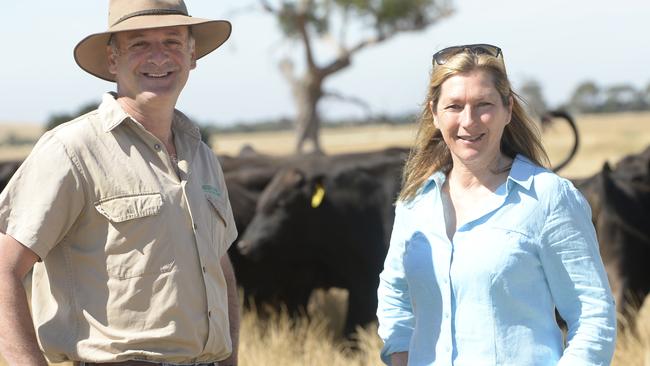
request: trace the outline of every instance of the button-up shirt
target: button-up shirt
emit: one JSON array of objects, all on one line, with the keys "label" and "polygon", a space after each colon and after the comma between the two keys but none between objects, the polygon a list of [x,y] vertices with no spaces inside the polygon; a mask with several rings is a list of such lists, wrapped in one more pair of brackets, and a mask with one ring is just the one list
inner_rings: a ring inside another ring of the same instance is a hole
[{"label": "button-up shirt", "polygon": [[220,261],[237,234],[221,168],[211,149],[200,141],[199,129],[179,112],[175,111],[172,126],[178,159],[177,166],[170,158],[161,142],[122,110],[112,94],[106,94],[98,109],[47,132],[39,141],[0,197],[0,229],[36,253],[43,260],[34,267],[32,283],[32,312],[39,343],[50,362],[77,360],[104,362],[132,359],[184,363],[214,361],[226,358],[231,352],[226,285]]},{"label": "button-up shirt", "polygon": [[[475,215],[456,229],[451,241],[447,236],[441,192],[446,176],[441,172],[433,173],[413,200],[398,202],[390,247],[380,279],[378,317],[380,322],[379,333],[385,343],[381,357],[388,365],[391,353],[408,351],[410,365],[454,365],[458,366],[497,365],[609,365],[614,350],[615,330],[615,306],[601,258],[588,204],[570,182],[532,163],[522,156],[516,156],[505,184],[498,188],[487,204],[476,208]],[[568,326],[566,349],[554,313],[556,308]]]}]

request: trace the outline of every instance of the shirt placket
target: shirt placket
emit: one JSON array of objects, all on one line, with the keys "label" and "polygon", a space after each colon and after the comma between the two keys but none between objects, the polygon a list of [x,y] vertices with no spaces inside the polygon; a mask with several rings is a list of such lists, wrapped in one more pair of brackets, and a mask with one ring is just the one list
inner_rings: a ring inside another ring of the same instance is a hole
[{"label": "shirt placket", "polygon": [[211,242],[210,233],[211,228],[207,227],[200,227],[196,216],[199,212],[197,207],[201,207],[200,203],[196,201],[204,196],[199,188],[197,193],[192,193],[192,185],[189,181],[192,174],[189,168],[192,164],[193,156],[190,151],[195,150],[198,146],[186,145],[186,140],[175,140],[177,151],[182,153],[178,155],[187,157],[187,171],[179,168],[180,174],[177,173],[166,150],[161,143],[156,137],[145,131],[139,131],[145,134],[146,141],[152,148],[168,169],[169,176],[176,182],[180,183],[182,190],[185,203],[190,217],[194,240],[194,244],[197,251],[206,297],[206,316],[208,323],[208,337],[205,343],[204,350],[209,349],[211,344],[215,342],[216,338],[214,330],[215,326],[215,315],[214,310],[216,306],[216,295],[208,283],[208,268],[206,262],[206,258],[210,258],[208,245],[201,244]]},{"label": "shirt placket", "polygon": [[178,167],[171,160],[170,156],[160,140],[155,136],[144,128],[141,124],[137,122],[132,120],[132,127],[136,132],[143,140],[153,151],[156,156],[161,160],[167,169],[168,175],[174,182],[179,183],[180,179],[178,175]]},{"label": "shirt placket", "polygon": [[[453,251],[454,253],[453,241],[449,240],[446,235],[446,228],[444,220],[436,220],[435,237],[438,237],[438,245],[434,245],[435,249],[432,251],[435,275],[438,279],[438,285],[441,293],[440,336],[436,344],[432,345],[436,350],[436,364],[445,365],[452,365],[453,351],[453,339],[454,337],[452,323],[453,319],[452,296],[453,298],[452,289],[451,266],[453,262]],[[443,217],[442,196],[438,192],[438,202],[434,204],[435,209],[434,217]],[[437,182],[438,186],[442,186],[442,182]]]},{"label": "shirt placket", "polygon": [[[190,170],[185,174],[180,174],[188,179],[181,180],[183,195],[187,205],[191,221],[194,238],[194,242],[197,253],[206,296],[206,316],[208,323],[208,337],[205,343],[204,352],[216,341],[216,335],[214,330],[216,325],[217,296],[213,287],[209,285],[209,269],[205,259],[212,258],[209,252],[210,247],[207,243],[211,243],[211,233],[212,227],[202,227],[197,216],[199,214],[210,214],[205,212],[201,213],[199,208],[203,206],[197,200],[204,199],[203,192],[197,187],[197,183],[188,181],[192,174]],[[194,149],[195,147],[189,145],[188,149]],[[190,192],[195,189],[198,193]],[[188,162],[188,168],[192,163]]]},{"label": "shirt placket", "polygon": [[445,361],[440,364],[452,365],[453,347],[453,337],[454,337],[452,324],[453,316],[452,299],[453,295],[452,290],[451,267],[453,260],[453,241],[447,240],[441,249],[441,253],[438,253],[440,260],[435,262],[440,264],[441,268],[436,275],[440,276],[441,280],[439,284],[442,297],[441,334],[444,334],[443,341],[439,343],[437,354],[442,356],[438,358]]}]

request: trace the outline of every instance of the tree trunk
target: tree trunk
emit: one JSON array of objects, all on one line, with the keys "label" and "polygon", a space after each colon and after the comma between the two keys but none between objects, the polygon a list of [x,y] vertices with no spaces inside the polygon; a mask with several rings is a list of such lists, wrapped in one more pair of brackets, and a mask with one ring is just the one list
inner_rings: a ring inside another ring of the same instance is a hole
[{"label": "tree trunk", "polygon": [[[296,139],[295,152],[299,154],[310,152],[323,153],[319,138],[320,126],[320,116],[317,107],[319,101],[323,95],[322,88],[322,79],[314,75],[307,71],[303,78],[297,80],[292,83],[292,90],[296,104],[297,111],[296,120]],[[307,143],[311,142],[311,148],[305,149]]]}]

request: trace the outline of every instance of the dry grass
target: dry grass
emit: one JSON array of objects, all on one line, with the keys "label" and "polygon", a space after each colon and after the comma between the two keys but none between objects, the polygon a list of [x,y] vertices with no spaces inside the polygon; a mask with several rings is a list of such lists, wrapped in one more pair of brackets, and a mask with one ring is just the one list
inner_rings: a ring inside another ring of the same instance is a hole
[{"label": "dry grass", "polygon": [[327,366],[355,366],[380,365],[379,354],[381,347],[381,341],[376,334],[376,325],[374,324],[365,329],[358,329],[356,336],[357,346],[356,351],[351,351],[349,342],[341,341],[339,336],[343,325],[346,291],[334,289],[329,292],[317,291],[310,304],[310,316],[292,319],[285,312],[275,313],[268,319],[260,319],[255,312],[247,312],[243,315],[240,345],[240,364],[244,366],[248,365]]},{"label": "dry grass", "polygon": [[631,328],[627,327],[617,335],[616,349],[612,365],[619,366],[650,366],[650,301],[646,299],[645,303],[637,313],[637,322],[635,330],[631,330]]},{"label": "dry grass", "polygon": [[35,141],[43,133],[43,126],[31,124],[6,123],[0,123],[0,161],[6,161],[21,160],[29,154],[33,145],[28,143],[16,145],[11,145],[7,142],[12,139],[22,141]]}]

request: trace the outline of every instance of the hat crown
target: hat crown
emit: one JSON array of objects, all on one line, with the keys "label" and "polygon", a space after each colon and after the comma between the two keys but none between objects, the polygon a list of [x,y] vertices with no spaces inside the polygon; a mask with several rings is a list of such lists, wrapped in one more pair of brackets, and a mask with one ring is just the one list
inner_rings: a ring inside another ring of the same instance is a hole
[{"label": "hat crown", "polygon": [[109,28],[114,26],[127,19],[138,16],[147,15],[181,14],[189,17],[187,8],[183,0],[110,0],[109,6],[108,23]]}]

